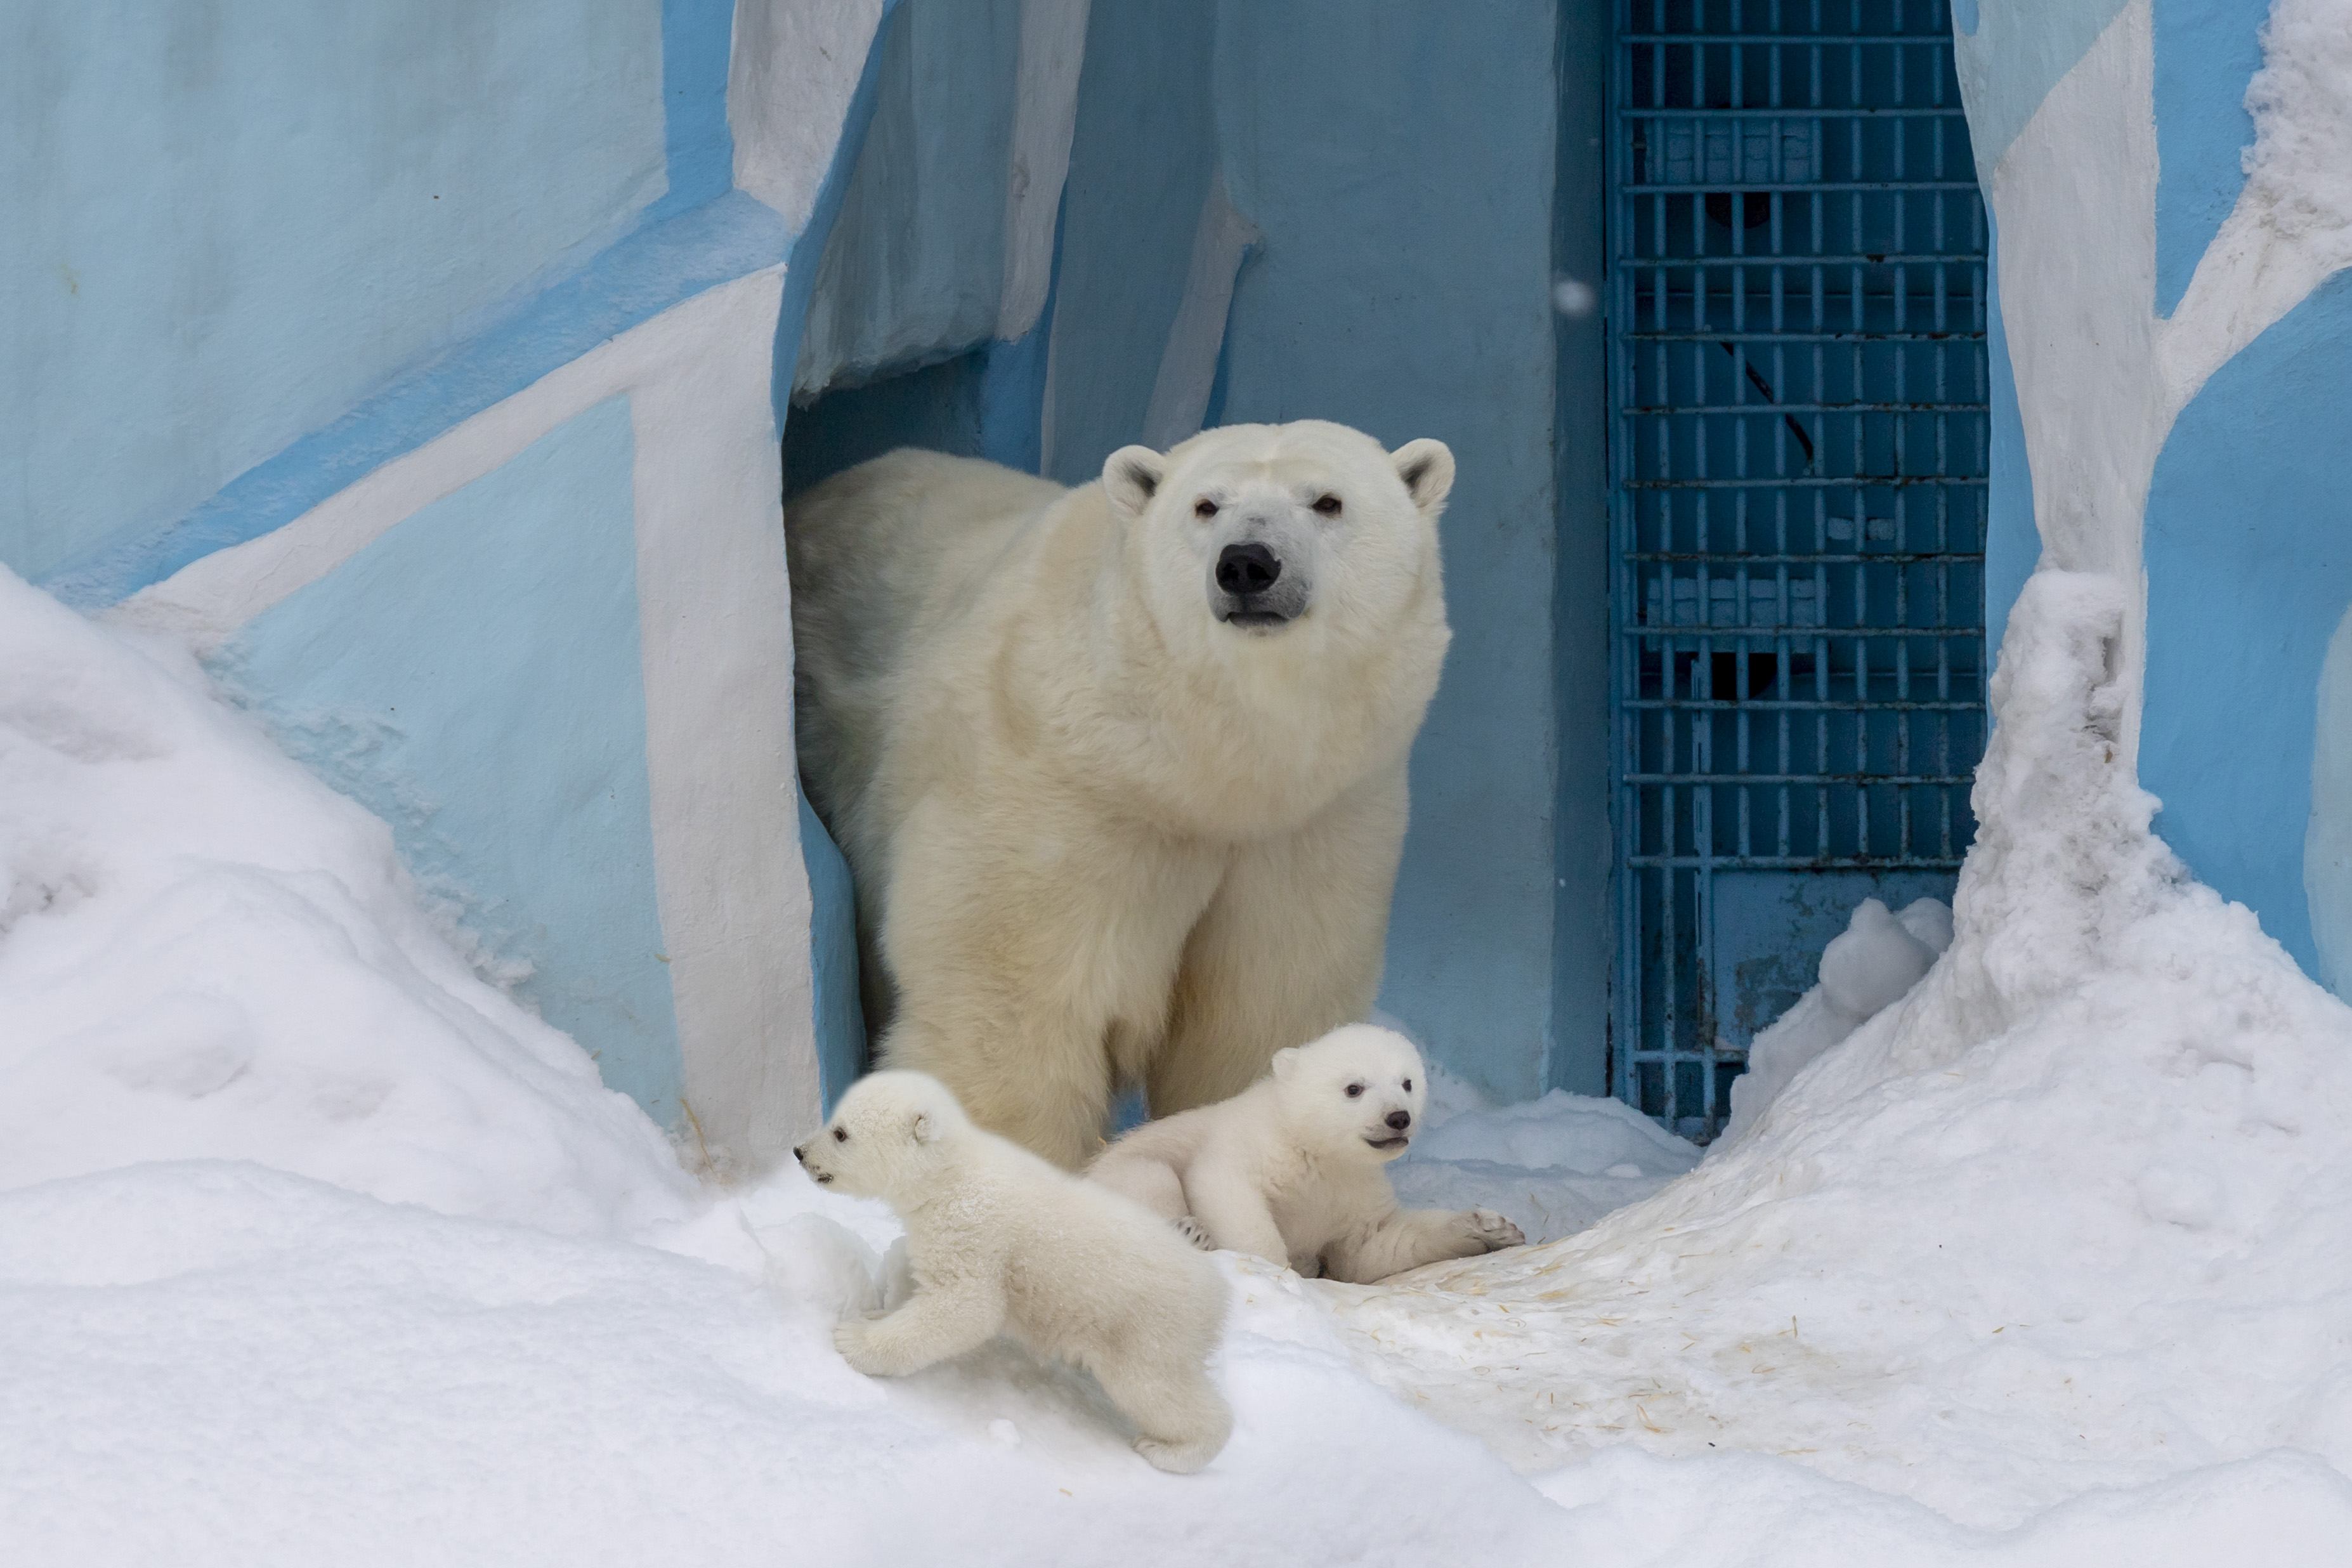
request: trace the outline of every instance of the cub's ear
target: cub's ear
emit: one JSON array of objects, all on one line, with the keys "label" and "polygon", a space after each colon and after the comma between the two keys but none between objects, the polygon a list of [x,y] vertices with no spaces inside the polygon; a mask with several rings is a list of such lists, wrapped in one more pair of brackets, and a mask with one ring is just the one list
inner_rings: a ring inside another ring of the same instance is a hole
[{"label": "cub's ear", "polygon": [[1431,437],[1411,441],[1391,454],[1391,459],[1416,507],[1425,515],[1433,517],[1447,499],[1455,475],[1454,460],[1448,446]]},{"label": "cub's ear", "polygon": [[1286,1081],[1296,1069],[1300,1054],[1298,1047],[1286,1047],[1276,1052],[1271,1059],[1272,1075],[1276,1079]]},{"label": "cub's ear", "polygon": [[920,1111],[914,1116],[909,1125],[910,1141],[919,1145],[927,1144],[935,1142],[939,1135],[938,1124],[934,1117],[928,1111]]},{"label": "cub's ear", "polygon": [[1165,475],[1165,456],[1143,446],[1129,446],[1113,452],[1106,461],[1101,477],[1113,510],[1129,518],[1138,517],[1148,508]]}]

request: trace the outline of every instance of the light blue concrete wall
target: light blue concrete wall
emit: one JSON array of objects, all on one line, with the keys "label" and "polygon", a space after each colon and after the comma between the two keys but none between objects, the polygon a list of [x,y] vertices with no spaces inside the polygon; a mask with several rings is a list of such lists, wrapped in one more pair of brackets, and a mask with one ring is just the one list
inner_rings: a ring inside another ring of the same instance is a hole
[{"label": "light blue concrete wall", "polygon": [[2352,272],[2340,272],[2220,369],[2182,413],[2158,461],[2147,509],[2148,653],[2140,777],[2164,803],[2155,826],[2203,881],[2255,910],[2264,927],[2312,973],[2347,972],[2341,954],[2323,970],[2314,935],[2305,871],[2321,673],[2329,643],[2352,600],[2352,494],[2343,468],[2352,447],[2352,402],[2342,392],[2352,354]]},{"label": "light blue concrete wall", "polygon": [[798,375],[804,391],[867,379],[877,373],[971,348],[993,333],[1003,281],[1005,184],[1020,41],[1019,0],[913,0],[897,9],[883,30],[870,119],[821,257],[799,351]]},{"label": "light blue concrete wall", "polygon": [[2247,82],[2263,62],[2258,33],[2269,8],[2266,0],[2158,0],[2153,8],[2155,82],[2159,165],[2157,201],[2157,312],[2169,316],[2213,237],[2234,205],[2245,182],[2239,152],[2254,141],[2253,123],[2242,102]]},{"label": "light blue concrete wall", "polygon": [[[1555,483],[1558,510],[1558,544],[1552,614],[1557,746],[1551,1012],[1541,1084],[1596,1097],[1608,1094],[1609,992],[1617,933],[1612,890],[1613,763],[1609,601],[1612,573],[1607,461],[1607,321],[1598,307],[1580,319],[1559,313],[1555,321]],[[1603,282],[1607,69],[1613,41],[1609,18],[1601,6],[1562,5],[1558,42],[1559,107],[1552,205],[1555,273],[1601,289]]]},{"label": "light blue concrete wall", "polygon": [[593,1051],[607,1083],[632,1095],[664,1124],[677,1116],[681,1061],[655,893],[639,627],[630,406],[615,397],[565,423],[503,467],[403,521],[335,571],[249,622],[218,663],[290,752],[392,825],[402,858],[428,895],[445,900],[492,968],[528,965],[516,993]]},{"label": "light blue concrete wall", "polygon": [[403,370],[480,328],[533,282],[612,241],[666,188],[662,9],[654,0],[397,0],[358,7],[284,0],[154,7],[106,0],[67,5],[5,0],[0,25],[0,559],[35,579],[111,537],[176,520],[239,475],[335,419]]},{"label": "light blue concrete wall", "polygon": [[1986,658],[1997,662],[2010,609],[2040,561],[2042,544],[2035,519],[2032,480],[2015,376],[1999,289],[1999,233],[1988,212],[1989,245],[1987,266],[1990,444],[1985,574]]},{"label": "light blue concrete wall", "polygon": [[[357,9],[282,4],[61,6],[0,4],[0,557],[76,606],[108,607],[221,549],[262,538],[398,458],[699,294],[782,262],[795,237],[781,214],[736,188],[729,98],[736,0],[509,0],[488,6],[401,0]],[[694,614],[694,552],[757,555],[757,500],[682,475],[674,377],[635,489],[629,405],[614,400],[383,533],[244,626],[220,665],[307,761],[393,821],[406,862],[458,912],[490,966],[528,965],[524,994],[597,1056],[608,1079],[669,1122],[680,1110],[681,1047],[656,895],[640,615]],[[721,957],[690,952],[678,995],[697,1002],[703,1058],[733,1060],[775,1026]],[[794,210],[792,160],[826,157],[839,81],[810,88],[809,125],[781,149],[762,128],[761,189]],[[634,575],[638,525],[668,531],[671,552],[641,613]],[[680,896],[689,950],[733,889],[695,884]],[[839,47],[870,43],[840,6],[813,6],[800,20]],[[719,510],[690,538],[663,517],[680,485]],[[681,315],[623,358],[659,382],[663,333],[692,330]],[[816,201],[817,247],[845,186],[855,139]],[[757,850],[779,834],[752,809],[724,817]],[[740,405],[713,401],[711,427],[744,439]],[[541,412],[491,413],[492,446]],[[356,491],[358,512],[397,504],[398,486]],[[671,812],[661,855],[697,852]],[[714,401],[742,378],[704,356]],[[690,684],[660,697],[657,717],[696,706]],[[871,56],[850,120],[870,111],[877,62]],[[801,317],[777,326],[786,377]],[[467,478],[481,442],[446,449]],[[793,258],[796,286],[816,272],[814,248]],[[775,536],[775,615],[783,616],[781,534]],[[705,1090],[743,1076],[722,1064]]]},{"label": "light blue concrete wall", "polygon": [[1303,0],[1271,7],[1237,1],[1220,5],[1213,79],[1224,175],[1234,205],[1265,231],[1264,253],[1242,271],[1232,308],[1224,419],[1232,423],[1323,417],[1361,427],[1389,446],[1433,436],[1454,447],[1459,473],[1443,530],[1454,640],[1442,686],[1412,757],[1412,825],[1393,907],[1381,1005],[1413,1026],[1448,1066],[1493,1093],[1517,1099],[1539,1093],[1552,1021],[1556,743],[1551,622],[1555,582],[1554,351],[1551,306],[1555,6],[1545,0],[1434,7],[1411,0]]},{"label": "light blue concrete wall", "polygon": [[1097,0],[1091,8],[1065,201],[1060,271],[1056,284],[1054,424],[1048,476],[1069,485],[1095,480],[1111,450],[1141,439],[1155,376],[1182,296],[1193,237],[1218,161],[1212,63],[1220,16],[1213,5],[1170,5],[1156,0]]}]

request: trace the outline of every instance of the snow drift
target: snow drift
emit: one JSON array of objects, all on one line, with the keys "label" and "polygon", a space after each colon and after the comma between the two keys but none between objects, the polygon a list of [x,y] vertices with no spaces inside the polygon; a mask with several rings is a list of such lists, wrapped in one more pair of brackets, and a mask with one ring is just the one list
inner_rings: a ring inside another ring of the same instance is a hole
[{"label": "snow drift", "polygon": [[2074,1495],[2292,1448],[2326,1458],[2308,1470],[2340,1489],[2352,1435],[2352,1011],[2305,978],[2247,911],[2195,883],[2148,828],[2153,806],[2120,759],[2110,651],[2121,620],[2121,594],[2105,578],[2042,573],[2014,607],[1993,691],[1997,724],[1973,794],[1980,832],[1958,881],[1953,944],[1917,987],[1797,1075],[1744,1140],[1658,1194],[1562,1243],[1425,1270],[1353,1293],[1339,1309],[1375,1375],[1534,1470],[1624,1442],[1665,1456],[1748,1449],[1922,1501],[1963,1522],[2000,1528]]},{"label": "snow drift", "polygon": [[146,1162],[201,1158],[257,1161],[383,1199],[573,1232],[616,1229],[687,1213],[694,1192],[662,1138],[631,1101],[604,1088],[584,1051],[474,973],[424,912],[384,825],[287,759],[252,721],[220,702],[187,653],[163,640],[132,642],[85,621],[0,569],[0,1188]]}]

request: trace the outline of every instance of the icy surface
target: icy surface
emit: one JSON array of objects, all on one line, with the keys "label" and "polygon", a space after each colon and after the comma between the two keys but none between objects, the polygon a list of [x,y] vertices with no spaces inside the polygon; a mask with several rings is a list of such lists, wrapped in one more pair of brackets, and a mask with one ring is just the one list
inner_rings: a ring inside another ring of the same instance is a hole
[{"label": "icy surface", "polygon": [[896,1220],[782,1172],[749,1189],[703,1191],[578,1050],[468,972],[415,904],[382,826],[284,761],[172,650],[98,630],[0,577],[0,1285],[8,1354],[0,1415],[0,1558],[39,1564],[970,1563],[2059,1564],[2331,1561],[2352,1527],[2352,1015],[2299,976],[2245,914],[2189,882],[2147,832],[2148,804],[2113,764],[2101,674],[2116,603],[2103,583],[2042,576],[2018,605],[1952,948],[1921,982],[1794,1078],[1743,1142],[1706,1159],[1617,1107],[1566,1096],[1500,1110],[1452,1089],[1398,1184],[1592,1184],[1556,1215],[1564,1235],[1628,1194],[1651,1194],[1567,1239],[1365,1289],[1315,1282],[1226,1256],[1236,1311],[1214,1370],[1237,1410],[1234,1442],[1203,1476],[1165,1477],[1134,1456],[1092,1386],[1001,1346],[906,1381],[856,1377],[828,1346],[829,1322],[907,1289]]}]

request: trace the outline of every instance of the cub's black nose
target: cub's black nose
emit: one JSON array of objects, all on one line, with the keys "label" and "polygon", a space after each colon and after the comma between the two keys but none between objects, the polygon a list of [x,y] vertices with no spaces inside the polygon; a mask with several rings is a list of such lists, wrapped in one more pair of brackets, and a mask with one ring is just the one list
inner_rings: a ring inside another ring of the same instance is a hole
[{"label": "cub's black nose", "polygon": [[1412,1118],[1408,1111],[1397,1110],[1390,1112],[1385,1119],[1386,1125],[1391,1129],[1401,1131],[1409,1127]]},{"label": "cub's black nose", "polygon": [[1238,596],[1260,594],[1273,585],[1282,572],[1282,563],[1265,544],[1255,542],[1229,544],[1220,553],[1213,578],[1220,589]]},{"label": "cub's black nose", "polygon": [[795,1145],[793,1152],[797,1162],[805,1164],[804,1146]]}]

